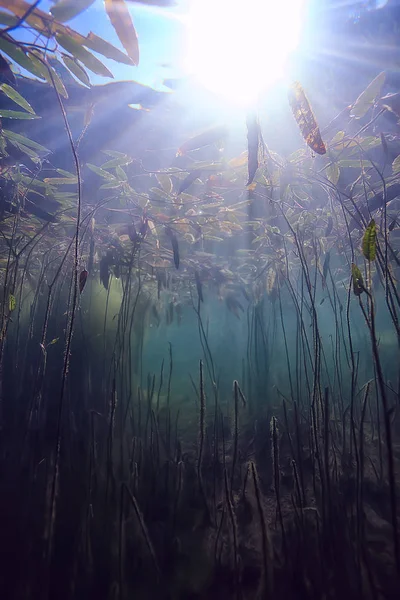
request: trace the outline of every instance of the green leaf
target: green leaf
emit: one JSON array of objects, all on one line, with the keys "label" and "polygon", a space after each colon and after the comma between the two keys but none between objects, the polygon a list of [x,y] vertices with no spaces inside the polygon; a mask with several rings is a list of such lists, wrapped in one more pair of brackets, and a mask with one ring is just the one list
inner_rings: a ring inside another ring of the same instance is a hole
[{"label": "green leaf", "polygon": [[116,158],[124,158],[128,156],[124,153],[118,152],[119,151],[107,150],[102,150],[103,153],[109,156]]},{"label": "green leaf", "polygon": [[[370,150],[374,148],[379,147],[381,144],[381,140],[380,136],[366,136],[366,137],[360,140],[359,142],[359,146],[361,146],[363,150]],[[354,148],[353,153],[355,153],[356,152],[358,148]]]},{"label": "green leaf", "polygon": [[1,155],[7,158],[8,154],[6,150],[7,144],[6,138],[5,140],[4,136],[0,135],[0,155]]},{"label": "green leaf", "polygon": [[137,34],[131,18],[130,13],[124,1],[125,0],[104,0],[106,12],[112,25],[128,55],[136,66],[139,64],[139,48]]},{"label": "green leaf", "polygon": [[23,119],[27,120],[32,119],[40,119],[41,117],[37,115],[24,112],[20,111],[6,110],[0,109],[0,117],[4,118],[15,119]]},{"label": "green leaf", "polygon": [[359,96],[355,102],[351,110],[350,116],[358,119],[364,117],[368,111],[373,105],[377,97],[380,95],[381,89],[385,81],[386,75],[383,70],[367,87]]},{"label": "green leaf", "polygon": [[13,26],[17,24],[19,20],[16,16],[11,15],[2,11],[0,11],[0,24],[8,26]]},{"label": "green leaf", "polygon": [[159,184],[163,190],[166,194],[171,194],[172,190],[173,190],[173,186],[171,178],[168,175],[164,174],[156,174],[156,178]]},{"label": "green leaf", "polygon": [[[37,66],[33,60],[19,48],[15,46],[15,44],[0,36],[0,49],[6,54],[14,61],[30,73],[41,79],[45,79],[42,73],[38,70]],[[8,38],[11,40],[13,38]]]},{"label": "green leaf", "polygon": [[64,176],[65,177],[76,180],[77,178],[76,174],[66,171],[60,168],[58,168],[57,167],[56,172]]},{"label": "green leaf", "polygon": [[47,184],[54,185],[76,185],[77,183],[77,178],[73,179],[69,177],[64,178],[50,177],[49,178],[45,178],[43,181]]},{"label": "green leaf", "polygon": [[87,163],[87,167],[104,179],[107,179],[111,181],[115,181],[116,180],[115,176],[101,168],[89,163]]},{"label": "green leaf", "polygon": [[71,53],[74,57],[78,59],[92,72],[101,76],[113,78],[113,75],[104,64],[79,43],[71,36],[62,34],[56,34],[56,41],[66,50]]},{"label": "green leaf", "polygon": [[345,160],[339,160],[338,164],[340,168],[356,168],[360,169],[363,167],[371,167],[372,163],[368,160],[347,159]]},{"label": "green leaf", "polygon": [[30,113],[34,115],[35,113],[34,109],[31,106],[20,94],[9,85],[4,83],[5,84],[0,85],[0,89],[5,95],[16,103]]},{"label": "green leaf", "polygon": [[107,58],[114,60],[120,63],[129,65],[134,67],[134,63],[131,58],[118,49],[108,42],[104,40],[95,34],[91,32],[85,39],[84,45],[94,51],[102,55]]},{"label": "green leaf", "polygon": [[219,162],[198,161],[191,163],[189,171],[197,170],[217,172],[222,172],[227,170],[227,166],[225,162]]},{"label": "green leaf", "polygon": [[398,174],[400,171],[400,155],[398,155],[394,160],[392,164],[392,168],[393,174]]},{"label": "green leaf", "polygon": [[[24,184],[32,190],[33,187],[37,187],[43,189],[48,190],[48,185],[43,182],[43,181],[36,179],[35,178],[32,182],[32,176],[29,177],[24,175],[21,173],[18,174],[18,180],[19,182]],[[14,181],[16,181],[16,177],[15,176]]]},{"label": "green leaf", "polygon": [[22,152],[26,154],[37,164],[41,161],[38,155],[35,151],[28,147],[23,144],[20,143],[13,140],[8,140],[13,146]]},{"label": "green leaf", "polygon": [[[34,65],[36,70],[40,73],[40,76],[48,82],[52,87],[54,82],[54,87],[63,98],[68,98],[68,94],[64,85],[62,81],[56,71],[47,63],[43,64],[40,59],[45,60],[41,53],[36,50],[32,50],[31,52],[28,52],[28,56]],[[51,71],[51,76],[49,71],[49,70]]]},{"label": "green leaf", "polygon": [[30,189],[26,191],[28,191],[30,192],[30,196],[33,195],[35,195],[40,198],[45,198],[45,195],[44,195],[38,191],[33,189]]},{"label": "green leaf", "polygon": [[102,165],[103,170],[104,169],[108,169],[126,165],[131,163],[133,159],[132,158],[127,156],[128,155],[124,155],[119,157],[118,157],[108,161]]},{"label": "green leaf", "polygon": [[328,145],[332,146],[337,143],[342,142],[345,135],[345,133],[344,131],[340,131],[338,132],[337,132],[330,142],[330,144]]},{"label": "green leaf", "polygon": [[86,72],[83,68],[78,61],[66,55],[62,55],[62,59],[65,65],[78,80],[82,82],[85,86],[90,87],[91,83],[89,77]]},{"label": "green leaf", "polygon": [[361,294],[364,290],[364,284],[362,275],[360,270],[353,262],[352,265],[352,275],[353,291],[356,296],[360,296]]},{"label": "green leaf", "polygon": [[59,200],[62,206],[68,206],[67,201],[70,200],[75,200],[77,197],[77,193],[69,192],[63,192],[55,191],[53,195],[53,197],[57,200]]},{"label": "green leaf", "polygon": [[340,176],[340,169],[337,163],[335,162],[336,163],[332,163],[327,167],[326,171],[328,180],[334,185],[336,186],[339,180]]},{"label": "green leaf", "polygon": [[46,153],[50,153],[50,150],[28,138],[22,135],[4,128],[2,132],[5,137],[9,140],[18,142],[35,150]]},{"label": "green leaf", "polygon": [[164,191],[158,188],[154,187],[153,187],[149,189],[149,194],[151,194],[165,200],[171,200],[170,196]]},{"label": "green leaf", "polygon": [[93,4],[95,0],[61,0],[51,7],[50,11],[53,16],[60,22],[64,22],[68,21],[72,19],[88,8]]},{"label": "green leaf", "polygon": [[128,181],[128,179],[127,175],[121,166],[117,166],[116,169],[116,174],[119,180],[122,181]]},{"label": "green leaf", "polygon": [[116,180],[109,183],[103,184],[98,188],[100,189],[114,189],[120,187],[122,184],[122,182]]},{"label": "green leaf", "polygon": [[15,310],[16,306],[16,300],[14,295],[10,294],[9,297],[9,311],[11,312]]},{"label": "green leaf", "polygon": [[365,231],[362,242],[362,251],[365,258],[369,261],[375,260],[376,256],[376,225],[374,219],[372,219]]}]

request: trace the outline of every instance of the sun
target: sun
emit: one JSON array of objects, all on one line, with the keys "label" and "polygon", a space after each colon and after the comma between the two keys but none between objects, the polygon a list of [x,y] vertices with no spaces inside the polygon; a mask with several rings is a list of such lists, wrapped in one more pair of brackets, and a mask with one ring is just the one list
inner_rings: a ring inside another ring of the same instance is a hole
[{"label": "sun", "polygon": [[255,102],[259,94],[272,85],[285,74],[285,66],[290,55],[298,47],[306,0],[192,0],[192,7],[187,21],[186,62],[186,70],[193,75],[208,89],[217,95],[224,98],[231,106],[248,106]]}]

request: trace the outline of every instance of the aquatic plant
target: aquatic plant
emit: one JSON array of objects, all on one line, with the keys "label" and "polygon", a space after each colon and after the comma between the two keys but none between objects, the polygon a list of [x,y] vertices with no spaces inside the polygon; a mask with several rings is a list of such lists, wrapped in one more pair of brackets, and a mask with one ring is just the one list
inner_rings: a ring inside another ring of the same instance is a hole
[{"label": "aquatic plant", "polygon": [[[63,25],[77,4],[63,0],[51,9],[55,18],[19,0],[0,16],[6,26],[0,33],[4,77],[0,94],[24,111],[5,108],[0,115],[14,124],[43,117],[17,89],[11,65],[17,64],[44,81],[52,91],[70,149],[69,165],[53,165],[52,155],[23,128],[1,129],[0,298],[0,436],[2,560],[0,585],[6,598],[131,598],[209,598],[388,597],[398,589],[400,573],[398,514],[400,351],[397,236],[398,156],[400,149],[397,133],[377,133],[378,118],[394,106],[381,94],[385,76],[380,74],[345,112],[322,129],[300,84],[295,85],[291,102],[297,124],[316,157],[304,146],[284,158],[268,146],[260,114],[242,115],[247,129],[241,145],[249,151],[232,158],[215,148],[229,132],[223,125],[183,139],[172,166],[152,168],[143,158],[108,149],[106,162],[86,160],[81,142],[91,136],[91,112],[73,129],[66,99],[71,89],[61,65],[87,87],[89,70],[104,75],[108,70],[90,50],[131,65],[136,49],[124,53],[93,34],[84,37]],[[45,46],[18,41],[17,32],[24,25],[47,37]],[[111,19],[125,48],[127,43],[123,11]],[[89,195],[81,180],[93,173]]]}]

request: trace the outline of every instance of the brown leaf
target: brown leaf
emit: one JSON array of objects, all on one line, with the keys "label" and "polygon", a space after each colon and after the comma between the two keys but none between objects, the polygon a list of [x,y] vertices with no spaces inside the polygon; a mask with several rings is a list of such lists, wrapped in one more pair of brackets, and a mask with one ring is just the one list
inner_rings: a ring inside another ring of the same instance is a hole
[{"label": "brown leaf", "polygon": [[107,14],[120,40],[128,55],[136,66],[139,64],[139,51],[138,38],[128,9],[124,0],[105,0],[105,6]]},{"label": "brown leaf", "polygon": [[326,148],[321,136],[319,128],[311,107],[303,89],[300,83],[295,82],[291,87],[289,91],[289,102],[295,119],[308,146],[315,152],[321,155],[326,154]]},{"label": "brown leaf", "polygon": [[50,14],[36,8],[32,11],[32,5],[24,0],[0,0],[0,6],[5,8],[17,16],[22,18],[29,13],[29,14],[25,19],[26,23],[42,34],[46,37],[50,37],[49,30],[51,34],[60,33],[72,36],[76,42],[81,43],[85,42],[85,37],[60,23],[54,20],[54,19]]}]

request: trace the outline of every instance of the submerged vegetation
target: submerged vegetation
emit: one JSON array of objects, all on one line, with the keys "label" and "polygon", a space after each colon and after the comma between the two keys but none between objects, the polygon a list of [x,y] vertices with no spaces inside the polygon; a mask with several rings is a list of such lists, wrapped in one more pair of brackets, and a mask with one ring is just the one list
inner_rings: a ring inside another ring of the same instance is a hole
[{"label": "submerged vegetation", "polygon": [[[230,126],[219,125],[185,138],[174,151],[173,165],[150,168],[144,158],[109,149],[100,165],[84,159],[81,145],[91,134],[91,119],[96,107],[89,101],[81,130],[72,129],[68,98],[72,86],[91,86],[88,70],[107,77],[109,70],[91,51],[127,64],[135,63],[129,15],[123,0],[105,5],[127,55],[92,33],[85,38],[61,23],[92,4],[60,0],[50,15],[20,0],[0,3],[8,12],[0,12],[1,95],[11,108],[0,108],[0,468],[1,592],[6,599],[250,598],[396,599],[400,585],[400,446],[399,203],[400,141],[395,120],[389,132],[380,129],[385,113],[400,117],[397,94],[384,94],[385,73],[380,73],[359,97],[321,130],[301,84],[294,84],[287,99],[305,143],[287,157],[270,148],[257,110],[242,116],[247,129],[241,155],[229,158],[223,148]],[[16,64],[47,83],[63,124],[71,155],[69,171],[53,163],[51,152],[19,124],[44,117],[20,92]],[[24,25],[39,35],[35,43],[21,42],[16,34]]]}]

